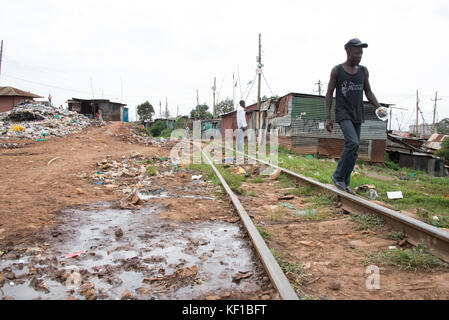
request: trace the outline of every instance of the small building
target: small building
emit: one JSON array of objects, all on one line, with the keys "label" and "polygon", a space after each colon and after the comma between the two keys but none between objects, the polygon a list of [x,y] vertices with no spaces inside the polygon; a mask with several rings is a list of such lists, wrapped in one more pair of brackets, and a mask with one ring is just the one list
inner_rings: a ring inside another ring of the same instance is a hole
[{"label": "small building", "polygon": [[105,99],[85,99],[73,98],[67,101],[68,105],[68,110],[77,112],[85,115],[91,118],[95,118],[96,114],[105,121],[119,121],[128,122],[128,108],[125,108],[126,104],[119,103],[110,101]]},{"label": "small building", "polygon": [[[339,158],[343,148],[344,138],[338,124],[334,124],[334,130],[330,134],[325,128],[326,114],[324,96],[296,93],[289,93],[283,97],[262,101],[259,114],[256,103],[245,108],[248,127],[254,129],[258,128],[267,129],[267,133],[272,129],[278,128],[279,145],[293,152],[301,154],[317,154]],[[379,120],[375,114],[375,107],[364,101],[364,122],[361,128],[361,139],[359,153],[359,158],[366,161],[375,162],[385,162],[385,155],[387,122]],[[222,115],[222,135],[228,129],[236,129],[236,111]],[[331,118],[335,119],[334,105],[336,99],[332,99]],[[382,104],[387,107],[390,105]]]},{"label": "small building", "polygon": [[27,92],[13,87],[7,86],[3,86],[5,87],[0,87],[0,112],[6,112],[11,110],[17,105],[22,102],[32,101],[36,98],[44,98],[33,93]]}]

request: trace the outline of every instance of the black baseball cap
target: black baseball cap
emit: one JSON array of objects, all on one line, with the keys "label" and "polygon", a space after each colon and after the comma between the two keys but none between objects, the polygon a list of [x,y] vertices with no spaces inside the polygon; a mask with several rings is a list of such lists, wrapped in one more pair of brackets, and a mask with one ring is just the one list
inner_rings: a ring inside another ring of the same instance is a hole
[{"label": "black baseball cap", "polygon": [[368,44],[367,43],[363,43],[357,38],[356,38],[349,40],[345,45],[345,50],[347,50],[352,47],[358,47],[367,48],[368,46]]}]

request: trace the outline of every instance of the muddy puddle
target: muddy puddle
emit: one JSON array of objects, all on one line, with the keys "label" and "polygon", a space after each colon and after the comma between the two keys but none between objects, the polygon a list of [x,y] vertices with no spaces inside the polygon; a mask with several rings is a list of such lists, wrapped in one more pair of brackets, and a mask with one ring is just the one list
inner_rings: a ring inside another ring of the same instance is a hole
[{"label": "muddy puddle", "polygon": [[[57,215],[57,222],[54,228],[42,233],[44,241],[35,247],[17,248],[4,254],[0,261],[0,298],[29,299],[174,299],[204,299],[210,296],[233,298],[245,298],[267,288],[268,282],[262,267],[241,228],[238,224],[217,221],[193,222],[185,223],[159,219],[159,213],[165,211],[163,204],[154,203],[134,211],[116,209],[116,205],[108,203],[97,203],[86,207],[65,209]],[[153,196],[164,196],[163,192]]]}]

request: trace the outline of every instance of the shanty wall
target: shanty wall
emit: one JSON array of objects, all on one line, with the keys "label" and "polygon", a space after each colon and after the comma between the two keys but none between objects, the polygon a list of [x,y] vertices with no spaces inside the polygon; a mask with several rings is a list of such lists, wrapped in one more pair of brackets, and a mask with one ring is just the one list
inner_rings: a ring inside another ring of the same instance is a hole
[{"label": "shanty wall", "polygon": [[[303,154],[319,154],[338,158],[341,154],[344,142],[344,138],[341,130],[338,124],[334,123],[333,133],[329,133],[325,128],[326,115],[324,101],[324,97],[302,97],[294,96],[291,103],[291,151]],[[363,160],[375,162],[385,162],[386,132],[386,122],[380,121],[374,113],[375,107],[365,102],[364,109],[364,113],[365,123],[362,122],[359,154],[359,158]],[[334,101],[331,110],[331,118],[335,120]]]},{"label": "shanty wall", "polygon": [[102,116],[104,121],[121,121],[121,106],[118,104],[116,105],[103,102],[99,103],[99,107],[102,111]]},{"label": "shanty wall", "polygon": [[11,110],[18,104],[22,101],[26,99],[30,100],[30,98],[26,98],[17,96],[0,96],[0,112],[6,112]]}]

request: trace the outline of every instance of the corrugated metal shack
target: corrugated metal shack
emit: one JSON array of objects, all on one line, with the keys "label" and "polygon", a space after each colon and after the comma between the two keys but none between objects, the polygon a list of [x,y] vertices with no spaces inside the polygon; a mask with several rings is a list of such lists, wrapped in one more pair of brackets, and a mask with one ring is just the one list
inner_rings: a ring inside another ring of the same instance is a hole
[{"label": "corrugated metal shack", "polygon": [[[245,109],[249,128],[257,128],[262,120],[262,127],[267,129],[278,128],[279,136],[279,145],[293,152],[303,154],[317,154],[339,158],[343,148],[344,138],[339,126],[335,123],[333,132],[329,133],[325,128],[326,117],[324,96],[296,93],[290,93],[282,97],[261,102],[261,121],[259,115],[256,104],[249,106]],[[387,123],[378,119],[374,113],[375,107],[364,101],[364,115],[365,121],[362,125],[359,158],[371,162],[385,162],[385,155]],[[222,116],[222,131],[231,128],[236,129],[236,116],[235,111]],[[334,99],[331,112],[331,116],[334,121]],[[388,108],[387,104],[382,104]]]},{"label": "corrugated metal shack", "polygon": [[[388,136],[387,147],[386,149],[389,156],[389,160],[399,164],[399,166],[427,172],[430,175],[437,177],[448,176],[449,172],[448,171],[449,167],[444,165],[443,161],[438,156],[437,158],[434,154],[442,145],[437,143],[443,141],[447,136],[435,134],[431,137],[427,143],[423,145],[422,143],[418,146],[415,145],[422,140],[418,139],[406,138],[389,133]],[[414,144],[410,143],[413,141],[417,142]]]},{"label": "corrugated metal shack", "polygon": [[89,117],[93,119],[97,113],[104,121],[128,121],[128,108],[125,108],[126,104],[119,103],[104,99],[85,99],[73,98],[67,101],[69,111],[76,111]]}]

